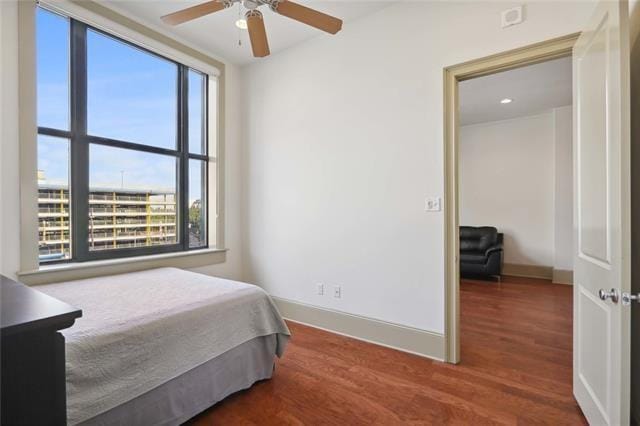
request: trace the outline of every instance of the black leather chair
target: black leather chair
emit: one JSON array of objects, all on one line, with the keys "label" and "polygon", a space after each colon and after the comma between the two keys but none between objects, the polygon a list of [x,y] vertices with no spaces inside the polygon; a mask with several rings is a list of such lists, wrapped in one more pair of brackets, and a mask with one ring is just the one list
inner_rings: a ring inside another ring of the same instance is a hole
[{"label": "black leather chair", "polygon": [[496,227],[480,227],[460,226],[460,272],[463,277],[483,276],[488,277],[492,276],[500,278],[502,272],[503,254],[503,233],[498,233]]}]

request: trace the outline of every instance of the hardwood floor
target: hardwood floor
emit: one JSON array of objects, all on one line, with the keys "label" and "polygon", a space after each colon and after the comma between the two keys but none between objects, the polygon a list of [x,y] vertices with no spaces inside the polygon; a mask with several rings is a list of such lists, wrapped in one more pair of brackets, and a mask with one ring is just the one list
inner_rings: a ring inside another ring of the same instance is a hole
[{"label": "hardwood floor", "polygon": [[342,425],[453,424],[477,425],[492,424],[587,424],[572,395],[572,308],[571,287],[539,280],[505,277],[502,284],[476,281],[462,281],[461,286],[461,339],[462,362],[458,365],[449,365],[289,322],[293,337],[282,360],[278,361],[273,379],[255,384],[251,389],[231,396],[194,419],[193,425],[312,424]]}]

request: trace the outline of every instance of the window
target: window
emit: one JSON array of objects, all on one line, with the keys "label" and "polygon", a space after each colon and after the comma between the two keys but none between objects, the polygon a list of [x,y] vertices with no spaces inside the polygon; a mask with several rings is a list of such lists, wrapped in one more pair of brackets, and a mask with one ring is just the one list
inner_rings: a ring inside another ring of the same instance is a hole
[{"label": "window", "polygon": [[93,28],[81,22],[38,7],[37,12],[38,166],[39,262],[93,260],[204,248],[208,246],[207,187],[209,169],[207,116],[209,79],[207,75]]}]

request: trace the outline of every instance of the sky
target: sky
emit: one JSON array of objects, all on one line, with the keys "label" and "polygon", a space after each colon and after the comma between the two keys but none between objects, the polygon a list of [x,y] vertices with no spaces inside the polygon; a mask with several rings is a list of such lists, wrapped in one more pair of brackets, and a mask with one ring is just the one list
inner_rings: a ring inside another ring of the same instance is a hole
[{"label": "sky", "polygon": [[[88,30],[87,38],[88,110],[88,134],[176,150],[177,82],[178,67],[173,63],[118,41],[96,31]],[[37,15],[37,54],[38,126],[69,130],[69,20],[39,7]],[[90,146],[90,188],[111,187],[144,190],[158,190],[175,192],[176,157],[95,145]],[[69,184],[69,140],[39,135],[38,169],[43,171],[48,184]],[[195,71],[189,71],[189,144],[191,153],[202,153],[202,139],[200,134],[202,107],[202,92],[192,89],[203,85],[203,77]],[[191,160],[189,202],[201,198],[200,161]]]}]

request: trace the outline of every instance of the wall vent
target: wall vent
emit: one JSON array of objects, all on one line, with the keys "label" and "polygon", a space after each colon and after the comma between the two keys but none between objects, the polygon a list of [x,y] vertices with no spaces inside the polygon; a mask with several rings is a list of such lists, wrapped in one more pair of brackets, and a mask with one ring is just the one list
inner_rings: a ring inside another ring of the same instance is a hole
[{"label": "wall vent", "polygon": [[505,28],[522,23],[524,21],[523,6],[516,7],[505,10],[501,13],[501,22],[502,28]]}]

